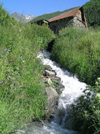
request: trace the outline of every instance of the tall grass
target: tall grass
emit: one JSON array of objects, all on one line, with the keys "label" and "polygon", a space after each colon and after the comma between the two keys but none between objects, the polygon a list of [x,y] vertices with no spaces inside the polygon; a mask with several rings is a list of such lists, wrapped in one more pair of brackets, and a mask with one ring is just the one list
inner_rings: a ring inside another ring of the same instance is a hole
[{"label": "tall grass", "polygon": [[40,61],[36,58],[39,51],[47,46],[48,42],[52,40],[54,36],[53,32],[46,26],[41,26],[26,24],[22,26],[21,26],[15,21],[17,23],[13,23],[13,20],[11,19],[10,18],[7,26],[4,25],[6,20],[5,18],[3,19],[4,23],[0,23],[0,134],[8,134],[15,131],[16,129],[20,128],[24,124],[38,117],[42,118],[44,116],[46,101],[45,90],[45,86],[42,81],[43,66],[42,66]]},{"label": "tall grass", "polygon": [[63,67],[67,69],[74,74],[76,74],[80,79],[80,80],[84,81],[89,84],[94,84],[96,78],[100,76],[100,70],[99,72],[100,66],[100,38],[100,31],[98,30],[96,31],[92,29],[89,30],[72,28],[70,27],[71,28],[66,28],[61,31],[60,30],[59,36],[58,36],[53,49],[52,54],[52,59],[57,61]]}]

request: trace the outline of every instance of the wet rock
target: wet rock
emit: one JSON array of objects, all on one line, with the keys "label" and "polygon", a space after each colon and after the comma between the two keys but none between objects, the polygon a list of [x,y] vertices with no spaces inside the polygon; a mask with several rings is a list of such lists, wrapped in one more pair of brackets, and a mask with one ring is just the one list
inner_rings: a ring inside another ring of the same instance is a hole
[{"label": "wet rock", "polygon": [[48,100],[48,104],[46,109],[45,116],[46,120],[50,118],[50,115],[57,112],[57,108],[58,100],[59,96],[55,89],[51,87],[47,87],[46,90],[46,92]]},{"label": "wet rock", "polygon": [[56,73],[49,65],[45,65],[44,68],[44,69],[47,74],[48,76],[49,74],[49,76],[53,74],[56,75]]},{"label": "wet rock", "polygon": [[45,70],[44,76],[48,76],[53,77],[57,74],[55,72],[47,70]]},{"label": "wet rock", "polygon": [[58,101],[59,95],[60,95],[62,90],[64,87],[62,84],[61,79],[56,76],[56,72],[53,70],[52,69],[50,66],[47,65],[45,66],[44,67],[43,82],[45,83],[47,88],[46,87],[46,92],[48,100],[48,104],[46,108],[45,117],[46,121],[47,120],[51,118],[51,114],[55,114],[57,113]]}]

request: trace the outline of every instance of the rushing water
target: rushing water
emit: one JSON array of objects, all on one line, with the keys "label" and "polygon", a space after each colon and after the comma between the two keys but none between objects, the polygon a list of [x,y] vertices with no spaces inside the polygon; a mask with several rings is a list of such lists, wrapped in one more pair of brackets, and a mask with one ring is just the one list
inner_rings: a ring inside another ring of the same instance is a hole
[{"label": "rushing water", "polygon": [[50,59],[50,53],[46,51],[43,51],[38,54],[38,58],[40,58],[44,66],[45,65],[49,65],[56,73],[57,77],[59,77],[60,78],[63,85],[64,85],[64,89],[63,89],[61,94],[59,98],[58,105],[58,115],[54,115],[54,119],[50,122],[46,121],[44,121],[46,125],[44,126],[41,125],[41,123],[34,122],[34,123],[27,125],[26,126],[23,130],[18,131],[16,134],[76,134],[76,132],[71,130],[65,129],[64,128],[65,122],[67,115],[67,109],[77,98],[83,94],[83,90],[86,88],[86,84],[81,82],[75,77],[72,76],[68,71],[61,68],[60,67],[57,63],[51,60]]}]

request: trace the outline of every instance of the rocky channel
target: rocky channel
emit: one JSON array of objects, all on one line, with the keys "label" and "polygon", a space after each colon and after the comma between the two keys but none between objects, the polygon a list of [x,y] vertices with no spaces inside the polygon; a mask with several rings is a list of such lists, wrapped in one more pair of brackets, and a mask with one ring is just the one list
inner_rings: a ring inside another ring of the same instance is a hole
[{"label": "rocky channel", "polygon": [[58,102],[59,96],[61,93],[61,92],[64,88],[64,87],[61,82],[61,79],[60,78],[56,76],[56,72],[53,70],[52,69],[50,66],[45,65],[44,68],[44,73],[42,79],[43,77],[43,82],[45,83],[46,87],[45,91],[46,93],[48,102],[45,113],[45,119],[47,120],[53,117],[50,115],[55,114],[57,113]]}]

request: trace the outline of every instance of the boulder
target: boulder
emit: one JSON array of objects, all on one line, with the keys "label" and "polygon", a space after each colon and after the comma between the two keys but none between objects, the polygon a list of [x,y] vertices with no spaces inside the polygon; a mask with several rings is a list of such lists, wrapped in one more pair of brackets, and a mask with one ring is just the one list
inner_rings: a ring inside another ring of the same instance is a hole
[{"label": "boulder", "polygon": [[46,90],[46,92],[48,100],[47,109],[46,107],[45,116],[46,120],[50,118],[50,115],[56,113],[57,112],[57,108],[58,100],[59,96],[55,89],[51,87],[47,87]]},{"label": "boulder", "polygon": [[57,76],[55,75],[57,74],[53,71],[45,70],[44,76],[53,77]]},{"label": "boulder", "polygon": [[53,70],[52,69],[49,65],[45,65],[44,68],[44,74],[43,75],[47,77],[55,77],[56,76],[56,72]]}]

